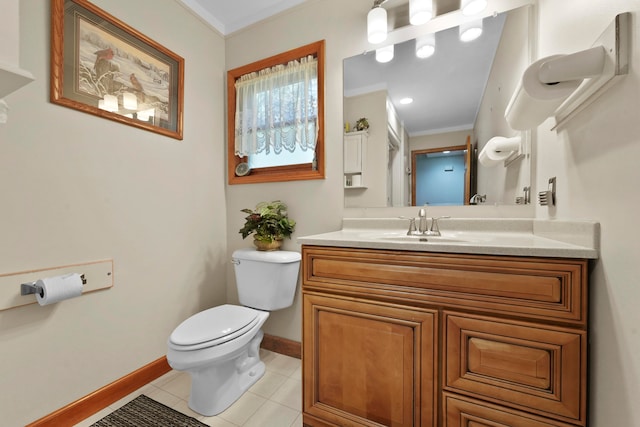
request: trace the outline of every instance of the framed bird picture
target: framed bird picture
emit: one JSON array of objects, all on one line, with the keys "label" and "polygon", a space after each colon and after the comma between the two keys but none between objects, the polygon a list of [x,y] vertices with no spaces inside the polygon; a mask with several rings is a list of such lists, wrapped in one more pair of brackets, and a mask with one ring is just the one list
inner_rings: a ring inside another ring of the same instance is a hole
[{"label": "framed bird picture", "polygon": [[183,131],[184,59],[86,0],[51,0],[51,60],[50,99],[53,103],[181,140]]}]

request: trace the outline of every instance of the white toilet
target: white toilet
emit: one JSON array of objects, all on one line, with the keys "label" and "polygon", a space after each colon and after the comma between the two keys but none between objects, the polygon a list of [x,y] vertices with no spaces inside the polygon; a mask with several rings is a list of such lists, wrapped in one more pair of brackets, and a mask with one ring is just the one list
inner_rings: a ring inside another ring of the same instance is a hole
[{"label": "white toilet", "polygon": [[189,407],[202,415],[213,416],[225,410],[265,373],[265,366],[259,356],[259,347],[263,337],[262,326],[270,314],[267,312],[292,306],[297,284],[301,256],[298,252],[282,251],[258,251],[254,249],[240,249],[233,253],[232,258],[241,306],[227,304],[209,309],[196,314],[182,322],[172,333],[168,341],[167,361],[173,369],[190,372],[192,381]]}]

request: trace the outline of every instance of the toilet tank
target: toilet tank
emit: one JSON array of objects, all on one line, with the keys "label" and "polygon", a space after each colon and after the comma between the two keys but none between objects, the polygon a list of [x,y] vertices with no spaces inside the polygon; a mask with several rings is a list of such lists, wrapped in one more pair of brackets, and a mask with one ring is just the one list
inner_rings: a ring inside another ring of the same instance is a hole
[{"label": "toilet tank", "polygon": [[251,248],[235,250],[231,258],[234,264],[236,281],[240,304],[249,307],[269,311],[277,310],[291,306],[293,302],[298,281],[301,254],[297,252],[276,250],[277,251],[261,251]]}]

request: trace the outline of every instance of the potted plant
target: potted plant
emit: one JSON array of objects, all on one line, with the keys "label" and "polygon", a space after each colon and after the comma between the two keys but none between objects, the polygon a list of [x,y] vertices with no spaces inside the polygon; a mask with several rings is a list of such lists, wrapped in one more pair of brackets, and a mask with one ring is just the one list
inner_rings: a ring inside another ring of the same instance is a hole
[{"label": "potted plant", "polygon": [[367,118],[361,118],[356,121],[356,125],[355,126],[357,131],[369,130],[369,123]]},{"label": "potted plant", "polygon": [[241,211],[249,214],[245,219],[245,224],[239,231],[242,235],[243,239],[253,234],[255,244],[258,250],[275,250],[279,249],[284,238],[290,238],[295,228],[295,221],[289,218],[286,204],[278,200],[270,202],[262,202],[257,204],[255,209],[242,209]]}]

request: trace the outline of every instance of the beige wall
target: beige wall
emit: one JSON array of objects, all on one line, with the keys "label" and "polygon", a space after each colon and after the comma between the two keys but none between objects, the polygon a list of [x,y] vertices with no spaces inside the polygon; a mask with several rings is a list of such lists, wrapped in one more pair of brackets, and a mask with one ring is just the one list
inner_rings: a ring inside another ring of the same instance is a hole
[{"label": "beige wall", "polygon": [[[523,72],[531,60],[535,42],[528,43],[527,36],[529,27],[532,35],[538,31],[529,23],[536,21],[529,16],[536,13],[534,8],[528,6],[509,12],[504,26],[500,44],[499,44],[475,124],[475,132],[478,152],[479,154],[488,141],[495,136],[511,137],[520,134],[527,148],[529,144],[529,132],[518,132],[511,129],[504,118],[504,112]],[[477,194],[486,195],[486,204],[514,204],[517,196],[524,196],[523,187],[531,185],[531,157],[526,157],[511,163],[506,167],[501,163],[492,167],[486,167],[478,162],[477,175]],[[529,149],[525,148],[524,152],[529,155]]]},{"label": "beige wall", "polygon": [[467,137],[471,137],[471,142],[474,142],[473,129],[465,130],[442,133],[416,136],[410,137],[410,150],[413,151],[431,149],[444,147],[466,145]]},{"label": "beige wall", "polygon": [[[637,304],[640,299],[640,288],[636,284],[639,275],[640,241],[634,231],[638,209],[637,184],[640,179],[640,169],[633,165],[640,156],[639,85],[640,54],[637,17],[634,13],[632,34],[633,60],[631,75],[583,113],[565,130],[559,133],[549,131],[553,120],[548,121],[533,132],[532,155],[539,157],[534,171],[533,194],[547,187],[546,180],[551,176],[558,176],[558,206],[554,209],[516,206],[432,207],[431,214],[472,217],[495,216],[529,216],[533,209],[538,218],[588,218],[602,223],[602,255],[592,274],[591,347],[591,391],[589,408],[592,427],[633,426],[640,418],[640,408],[635,402],[640,394],[640,316]],[[342,126],[341,59],[365,51],[364,40],[365,17],[370,1],[313,0],[293,12],[230,38],[227,44],[227,62],[233,67],[322,38],[327,38],[327,181],[319,183],[295,183],[247,186],[228,189],[229,226],[229,249],[244,245],[236,234],[240,224],[239,208],[267,198],[286,197],[300,221],[297,236],[337,229],[343,215],[379,216],[412,215],[414,209],[342,209],[341,140]],[[589,48],[618,11],[639,11],[635,0],[564,1],[542,0],[539,15],[540,37],[539,57]],[[292,309],[273,314],[267,325],[268,332],[299,340],[300,305],[296,304]]]},{"label": "beige wall", "polygon": [[363,177],[366,189],[356,189],[344,190],[345,207],[362,207],[373,206],[384,207],[388,205],[387,194],[388,162],[389,156],[387,122],[387,90],[382,90],[343,99],[345,116],[353,127],[358,118],[366,117],[370,125],[366,145],[366,160]]},{"label": "beige wall", "polygon": [[[239,210],[263,200],[284,199],[290,206],[291,216],[298,221],[297,231],[284,248],[299,250],[295,237],[339,229],[343,215],[388,216],[415,214],[414,209],[343,209],[342,179],[342,59],[365,51],[364,27],[370,0],[313,0],[278,17],[222,40],[173,2],[102,0],[95,3],[186,58],[185,141],[179,142],[100,119],[48,103],[48,7],[40,0],[21,0],[21,34],[21,65],[35,74],[37,81],[6,98],[11,107],[9,123],[0,126],[0,190],[2,195],[0,273],[113,257],[116,270],[115,288],[48,307],[29,306],[0,313],[0,350],[2,354],[0,411],[8,425],[22,425],[56,409],[165,354],[165,339],[181,319],[198,310],[225,300],[222,278],[226,270],[229,302],[237,300],[231,265],[227,263],[231,250],[251,245],[238,234],[244,216]],[[602,224],[602,252],[592,271],[590,426],[633,426],[640,418],[640,359],[639,268],[640,244],[635,227],[639,205],[637,191],[640,171],[634,163],[640,157],[639,84],[640,54],[636,0],[563,1],[541,0],[539,57],[589,48],[617,12],[633,10],[632,73],[558,133],[550,131],[553,120],[546,121],[533,135],[533,151],[538,156],[533,193],[545,188],[548,177],[558,176],[558,206],[553,209],[538,207],[432,207],[430,214],[472,217],[535,216],[539,218],[590,218]],[[319,39],[326,39],[326,180],[224,187],[224,61],[230,69]],[[267,333],[300,340],[301,308],[298,298],[293,307],[273,313],[264,328]],[[48,358],[54,368],[40,364],[40,357]]]},{"label": "beige wall", "polygon": [[637,164],[640,154],[640,73],[640,39],[639,2],[630,0],[567,1],[541,0],[540,5],[540,22],[539,57],[589,49],[618,12],[633,11],[631,35],[631,73],[575,118],[560,132],[550,131],[554,120],[548,120],[538,127],[536,144],[537,150],[537,189],[546,189],[548,177],[557,176],[558,190],[558,204],[556,208],[538,207],[536,213],[538,218],[592,218],[601,223],[601,255],[591,274],[590,347],[590,425],[597,427],[620,426],[636,426],[640,421],[640,313],[640,264],[640,243],[638,227],[640,169]]},{"label": "beige wall", "polygon": [[31,305],[0,312],[0,412],[3,426],[20,426],[40,418],[164,355],[169,334],[184,318],[204,308],[226,301],[224,278],[227,269],[226,214],[224,188],[224,137],[223,112],[224,41],[176,2],[148,0],[99,0],[97,5],[186,59],[184,141],[179,141],[49,103],[49,2],[38,0],[20,0],[21,67],[32,72],[37,80],[5,98],[10,107],[8,123],[0,126],[0,236],[0,274],[110,258],[114,259],[114,287],[50,306]]},{"label": "beige wall", "polygon": [[[284,249],[300,250],[295,237],[340,229],[343,213],[342,136],[343,132],[342,81],[342,59],[363,51],[366,41],[363,36],[366,23],[366,13],[371,7],[370,0],[310,0],[300,7],[295,8],[275,18],[237,33],[227,38],[226,49],[227,68],[231,69],[322,39],[326,40],[325,95],[325,141],[326,179],[322,180],[227,186],[228,246],[230,253],[237,248],[251,246],[250,240],[243,241],[238,231],[242,225],[244,217],[240,210],[245,207],[252,207],[260,201],[280,199],[288,203],[290,215],[298,222],[291,241],[285,241]],[[266,333],[296,340],[301,340],[301,307],[298,288],[298,295],[292,307],[271,313],[264,327]],[[228,268],[228,295],[231,302],[238,301],[232,269]]]}]

